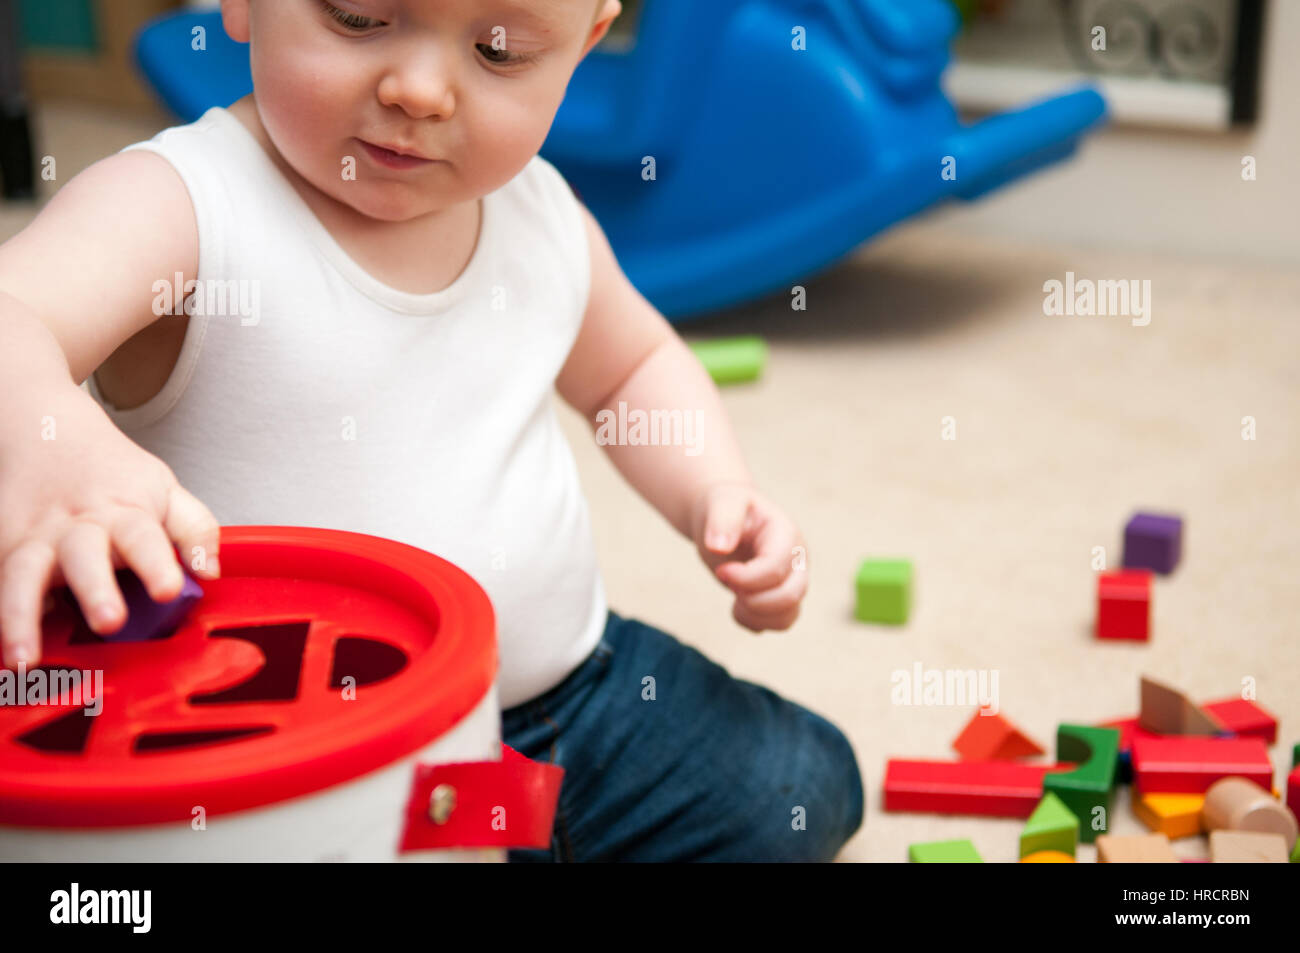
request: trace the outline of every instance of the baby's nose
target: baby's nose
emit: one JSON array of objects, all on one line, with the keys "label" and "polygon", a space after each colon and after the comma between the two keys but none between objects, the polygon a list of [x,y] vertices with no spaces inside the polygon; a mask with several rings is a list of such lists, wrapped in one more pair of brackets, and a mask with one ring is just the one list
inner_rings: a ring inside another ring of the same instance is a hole
[{"label": "baby's nose", "polygon": [[380,81],[377,92],[379,100],[383,105],[399,107],[411,117],[421,119],[428,118],[447,119],[454,113],[456,106],[453,78],[447,64],[436,57],[423,55],[398,62],[387,70]]}]

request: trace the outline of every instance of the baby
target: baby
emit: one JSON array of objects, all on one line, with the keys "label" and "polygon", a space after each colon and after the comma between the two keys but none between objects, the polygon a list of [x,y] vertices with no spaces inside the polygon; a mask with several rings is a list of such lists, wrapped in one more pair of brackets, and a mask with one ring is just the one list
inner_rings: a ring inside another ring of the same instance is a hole
[{"label": "baby", "polygon": [[97,163],[63,187],[27,229],[0,248],[0,627],[5,665],[38,664],[43,597],[66,583],[97,633],[112,633],[126,620],[113,569],[130,566],[156,600],[175,598],[183,582],[177,550],[203,578],[220,575],[219,523],[322,526],[382,536],[429,550],[465,568],[488,592],[497,615],[503,740],[524,754],[566,768],[550,851],[512,851],[512,860],[830,860],[861,823],[864,793],[847,739],[826,720],[728,672],[672,636],[608,609],[575,465],[552,409],[554,391],[591,422],[613,407],[689,412],[701,427],[693,446],[609,444],[607,454],[628,481],[697,549],[707,568],[734,593],[734,619],[755,632],[792,626],[808,584],[798,528],[754,486],[710,377],[660,314],[629,284],[597,222],[539,152],[575,68],[620,14],[619,0],[222,0],[223,25],[233,40],[249,43],[254,94]]}]

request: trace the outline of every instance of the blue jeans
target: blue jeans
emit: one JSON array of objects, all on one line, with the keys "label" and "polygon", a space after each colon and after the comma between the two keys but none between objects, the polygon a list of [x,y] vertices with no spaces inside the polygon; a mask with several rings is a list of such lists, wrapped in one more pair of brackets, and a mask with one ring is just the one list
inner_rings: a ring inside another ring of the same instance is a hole
[{"label": "blue jeans", "polygon": [[503,712],[504,742],[532,759],[559,764],[565,769],[550,850],[511,850],[510,861],[830,861],[863,821],[864,801],[860,772],[850,743],[833,724],[767,689],[732,677],[724,668],[660,630],[610,612],[601,642],[589,657],[560,684],[539,697]]}]

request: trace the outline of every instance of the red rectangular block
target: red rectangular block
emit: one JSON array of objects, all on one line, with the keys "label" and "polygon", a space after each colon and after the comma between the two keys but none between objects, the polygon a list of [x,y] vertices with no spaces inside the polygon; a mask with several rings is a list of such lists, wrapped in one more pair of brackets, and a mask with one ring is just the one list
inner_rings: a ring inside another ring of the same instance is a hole
[{"label": "red rectangular block", "polygon": [[884,808],[888,811],[909,811],[1028,818],[1043,796],[1043,778],[1048,772],[1073,770],[1074,764],[1027,764],[1009,761],[927,761],[890,759],[887,763],[884,785]]},{"label": "red rectangular block", "polygon": [[1276,742],[1278,723],[1276,717],[1253,701],[1239,698],[1231,698],[1205,704],[1200,707],[1221,721],[1226,729],[1241,737],[1258,737],[1270,746]]},{"label": "red rectangular block", "polygon": [[1297,817],[1300,818],[1300,766],[1298,766],[1289,773],[1286,795],[1286,802],[1288,806]]},{"label": "red rectangular block", "polygon": [[1224,777],[1235,776],[1248,778],[1267,790],[1272,789],[1272,768],[1265,743],[1257,738],[1210,738],[1202,736],[1166,736],[1144,737],[1135,734],[1132,745],[1132,763],[1136,789],[1143,793],[1203,793],[1216,781]]}]

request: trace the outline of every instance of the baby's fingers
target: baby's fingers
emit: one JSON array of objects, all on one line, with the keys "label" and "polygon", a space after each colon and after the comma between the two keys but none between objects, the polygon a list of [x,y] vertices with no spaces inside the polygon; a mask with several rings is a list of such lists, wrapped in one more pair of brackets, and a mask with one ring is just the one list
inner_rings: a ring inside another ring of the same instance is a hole
[{"label": "baby's fingers", "polygon": [[782,617],[792,609],[797,609],[808,589],[808,572],[793,571],[778,586],[761,592],[741,595],[739,599],[751,613],[765,617]]},{"label": "baby's fingers", "polygon": [[788,609],[773,613],[766,613],[753,610],[743,599],[737,599],[733,611],[733,618],[741,625],[755,632],[761,632],[765,630],[784,630],[793,625],[798,616],[800,609],[798,604]]},{"label": "baby's fingers", "polygon": [[49,543],[32,539],[18,546],[7,557],[0,572],[0,646],[5,666],[15,668],[20,664],[35,665],[40,653],[40,622],[42,599],[54,567],[56,555]]},{"label": "baby's fingers", "polygon": [[113,543],[122,558],[144,585],[151,599],[158,603],[169,602],[178,596],[184,583],[184,578],[169,539],[157,519],[139,509],[131,509],[124,512],[114,523],[112,537]]},{"label": "baby's fingers", "polygon": [[211,579],[217,579],[220,573],[219,556],[220,527],[216,519],[204,504],[177,483],[170,490],[164,527],[169,538],[176,543],[183,559],[188,559],[195,572]]},{"label": "baby's fingers", "polygon": [[729,561],[716,567],[715,574],[722,583],[737,593],[756,593],[769,590],[779,585],[791,575],[794,558],[794,552],[798,537],[793,527],[786,525],[775,526],[769,525],[760,532],[754,543],[755,555],[745,562]]},{"label": "baby's fingers", "polygon": [[126,622],[127,610],[114,575],[109,535],[102,525],[90,522],[78,522],[71,525],[59,540],[58,555],[64,578],[75,597],[90,628],[98,634],[109,634],[118,630]]}]

